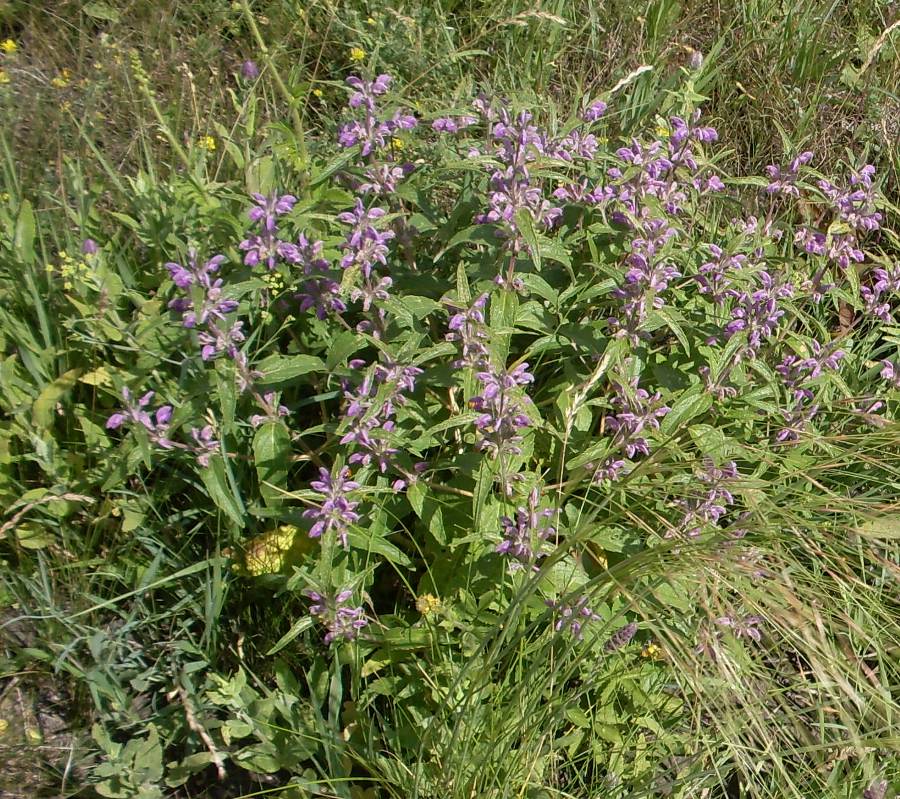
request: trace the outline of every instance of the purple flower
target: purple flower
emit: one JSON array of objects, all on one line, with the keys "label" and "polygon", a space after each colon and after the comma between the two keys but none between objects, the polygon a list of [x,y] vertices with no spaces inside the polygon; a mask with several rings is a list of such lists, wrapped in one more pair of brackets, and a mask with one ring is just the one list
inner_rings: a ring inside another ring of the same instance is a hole
[{"label": "purple flower", "polygon": [[735,501],[728,484],[738,479],[739,475],[735,462],[729,462],[717,468],[711,458],[703,458],[703,469],[697,476],[701,484],[705,484],[705,490],[687,500],[682,500],[677,502],[684,510],[684,516],[678,528],[667,532],[665,537],[670,538],[682,534],[692,538],[699,536],[707,526],[716,525]]},{"label": "purple flower", "polygon": [[257,64],[252,60],[247,59],[241,64],[241,74],[245,80],[255,80],[259,75],[259,70]]},{"label": "purple flower", "polygon": [[589,598],[583,595],[572,604],[561,601],[546,600],[545,604],[553,610],[557,620],[554,625],[554,630],[559,633],[567,629],[576,640],[581,640],[583,636],[583,626],[589,622],[598,621],[601,617],[588,606]]},{"label": "purple flower", "polygon": [[97,244],[92,238],[87,238],[83,241],[81,250],[83,254],[87,255],[91,255],[95,254],[100,250]]},{"label": "purple flower", "polygon": [[581,117],[583,121],[590,123],[597,121],[604,115],[608,107],[606,103],[600,99],[591,103],[583,112]]},{"label": "purple flower", "polygon": [[449,341],[460,341],[461,357],[453,362],[454,368],[484,368],[489,360],[489,352],[487,346],[488,335],[484,315],[484,309],[488,299],[488,293],[484,293],[475,299],[471,307],[458,312],[451,317],[448,324],[449,331],[444,338]]},{"label": "purple flower", "polygon": [[472,116],[465,115],[457,117],[445,117],[436,119],[432,124],[432,128],[437,132],[444,133],[456,133],[477,123],[478,119]]},{"label": "purple flower", "polygon": [[352,592],[349,588],[342,590],[333,595],[324,595],[314,590],[308,589],[303,592],[314,603],[309,607],[310,614],[317,617],[326,630],[324,642],[327,646],[340,639],[351,641],[357,638],[361,629],[368,625],[362,606],[352,607],[346,606],[352,596]]},{"label": "purple flower", "polygon": [[125,407],[121,410],[114,413],[107,419],[106,428],[112,430],[117,429],[126,424],[139,425],[146,431],[151,442],[164,449],[171,449],[175,447],[175,443],[169,438],[169,427],[173,409],[171,405],[164,405],[160,407],[153,413],[148,410],[149,406],[155,395],[153,391],[147,392],[139,398],[134,400],[128,388],[123,386],[122,393]]},{"label": "purple flower", "polygon": [[348,77],[346,83],[355,90],[351,95],[349,105],[352,110],[362,110],[362,117],[353,119],[340,128],[338,138],[340,146],[347,148],[360,144],[362,157],[368,156],[377,150],[385,149],[389,138],[398,130],[407,130],[416,126],[417,120],[412,116],[398,110],[390,117],[384,117],[377,104],[376,98],[387,92],[391,79],[389,75],[379,75],[372,83],[356,76]]},{"label": "purple flower", "polygon": [[622,648],[631,642],[637,630],[637,623],[632,622],[622,627],[611,636],[604,645],[604,651],[608,653],[614,652]]},{"label": "purple flower", "polygon": [[742,616],[744,617],[724,616],[715,620],[715,624],[729,629],[734,636],[739,639],[745,637],[751,639],[757,643],[761,641],[761,633],[759,626],[765,620],[760,616],[754,615]]},{"label": "purple flower", "polygon": [[844,356],[843,351],[831,348],[825,348],[813,340],[810,345],[813,354],[809,357],[802,359],[793,354],[786,355],[781,364],[776,366],[776,370],[783,378],[785,387],[791,392],[794,403],[793,409],[782,411],[787,425],[775,435],[778,441],[796,441],[806,426],[817,414],[819,406],[812,403],[815,395],[809,382],[819,377],[825,369],[835,372],[839,367],[839,362]]},{"label": "purple flower", "polygon": [[900,365],[888,360],[882,360],[882,368],[880,373],[880,377],[887,382],[894,388],[900,389]]},{"label": "purple flower", "polygon": [[338,220],[352,227],[342,248],[346,252],[341,261],[342,268],[358,267],[365,278],[369,278],[376,262],[387,266],[388,243],[395,235],[393,231],[387,230],[380,231],[374,225],[385,216],[385,211],[377,206],[366,210],[361,199],[357,199],[354,210],[338,214]]},{"label": "purple flower", "polygon": [[757,276],[762,285],[760,289],[752,292],[731,290],[730,293],[735,301],[731,312],[732,320],[725,325],[723,332],[727,341],[740,332],[746,332],[748,345],[735,357],[739,359],[746,356],[754,357],[764,340],[772,336],[784,311],[778,307],[778,300],[792,295],[794,289],[788,284],[779,284],[765,271],[760,271]]},{"label": "purple flower", "polygon": [[651,396],[645,389],[639,388],[636,380],[629,385],[615,384],[616,395],[611,400],[612,404],[619,409],[617,413],[605,418],[605,427],[614,433],[613,443],[616,448],[622,449],[629,458],[641,453],[646,456],[650,454],[649,443],[643,434],[645,430],[659,430],[659,422],[671,409],[667,406],[661,404],[661,396],[658,392]]},{"label": "purple flower", "polygon": [[770,181],[765,190],[767,194],[783,194],[799,197],[799,190],[795,184],[799,176],[800,167],[809,163],[813,157],[813,152],[805,151],[792,160],[788,167],[783,169],[776,165],[770,165],[765,168]]},{"label": "purple flower", "polygon": [[267,422],[276,422],[289,414],[289,410],[286,406],[278,404],[275,392],[269,391],[263,397],[264,413],[251,416],[250,421],[252,426],[256,428]]},{"label": "purple flower", "polygon": [[478,450],[487,450],[495,456],[506,454],[521,455],[520,445],[522,438],[517,432],[531,425],[530,419],[524,412],[521,388],[535,379],[527,370],[529,364],[523,363],[511,370],[497,369],[490,365],[475,375],[481,384],[481,394],[470,399],[470,406],[481,414],[474,420],[480,436],[477,446]]},{"label": "purple flower", "polygon": [[299,309],[302,313],[313,309],[318,319],[322,320],[326,319],[329,313],[341,314],[348,310],[340,295],[341,287],[337,282],[325,277],[320,277],[305,282],[302,287],[302,291],[294,295],[294,299],[299,302]]},{"label": "purple flower", "polygon": [[876,167],[866,164],[860,171],[851,173],[849,186],[841,188],[826,180],[820,180],[818,184],[820,189],[831,201],[838,218],[858,231],[870,232],[879,229],[882,215],[875,210],[876,192],[873,182]]},{"label": "purple flower", "polygon": [[349,479],[351,470],[344,466],[334,475],[324,468],[319,469],[319,480],[311,481],[310,487],[324,498],[319,508],[309,508],[303,512],[303,517],[313,519],[314,523],[309,533],[309,537],[316,538],[333,531],[343,547],[348,548],[348,535],[349,525],[358,521],[360,517],[356,510],[360,502],[349,500],[346,496],[359,488],[360,484]]},{"label": "purple flower", "polygon": [[555,533],[555,528],[549,524],[548,520],[553,518],[555,511],[551,509],[539,510],[540,495],[536,487],[530,494],[527,508],[518,507],[514,518],[503,516],[500,520],[503,533],[503,540],[494,551],[507,557],[509,561],[509,571],[514,572],[527,567],[537,571],[536,560],[544,555],[540,550],[541,544]]},{"label": "purple flower", "polygon": [[208,467],[212,456],[218,453],[220,448],[219,442],[215,438],[215,433],[211,425],[206,425],[202,429],[192,428],[191,435],[194,441],[194,452],[197,456],[197,462],[202,467]]},{"label": "purple flower", "polygon": [[714,244],[708,244],[708,248],[712,256],[711,260],[704,263],[699,267],[698,274],[695,278],[699,285],[700,294],[708,295],[716,305],[723,305],[729,296],[728,291],[733,284],[731,277],[747,265],[748,259],[745,254],[726,255],[722,249]]}]

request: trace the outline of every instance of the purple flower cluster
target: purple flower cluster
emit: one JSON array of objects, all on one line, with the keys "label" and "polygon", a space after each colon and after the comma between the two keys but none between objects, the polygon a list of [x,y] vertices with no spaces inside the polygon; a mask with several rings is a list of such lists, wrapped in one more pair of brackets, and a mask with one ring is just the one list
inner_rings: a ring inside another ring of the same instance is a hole
[{"label": "purple flower cluster", "polygon": [[813,402],[815,395],[809,384],[827,370],[836,371],[844,354],[842,350],[824,348],[815,340],[811,341],[812,355],[805,359],[793,354],[785,356],[781,364],[774,368],[782,378],[786,389],[791,393],[794,404],[793,409],[782,411],[787,425],[776,434],[776,440],[783,442],[798,440],[805,427],[817,414],[819,406]]},{"label": "purple flower cluster", "polygon": [[225,317],[238,308],[238,301],[223,298],[223,279],[213,277],[226,259],[219,254],[201,266],[197,263],[196,252],[190,251],[188,267],[172,262],[166,264],[174,282],[184,295],[169,301],[169,308],[182,315],[182,326],[191,329],[198,328],[198,340],[201,346],[201,358],[207,361],[223,353],[235,363],[238,388],[242,393],[250,388],[260,373],[251,370],[246,354],[238,347],[245,339],[242,322],[237,320],[229,326]]},{"label": "purple flower cluster", "polygon": [[191,429],[191,436],[194,442],[193,450],[197,456],[197,461],[200,466],[205,467],[209,466],[211,457],[219,452],[220,446],[218,441],[215,437],[215,431],[211,425],[206,425],[202,429],[194,428]]},{"label": "purple flower cluster", "polygon": [[303,593],[312,600],[309,610],[310,614],[317,617],[325,629],[324,644],[329,645],[340,639],[347,641],[354,641],[359,635],[361,630],[369,624],[362,606],[354,607],[347,605],[353,594],[351,589],[344,589],[333,595],[326,595],[311,589],[306,589]]},{"label": "purple flower cluster", "polygon": [[251,222],[258,225],[259,231],[241,242],[238,247],[245,252],[244,263],[252,267],[263,264],[271,271],[275,268],[280,258],[284,258],[290,254],[292,245],[279,239],[277,221],[279,217],[290,212],[296,202],[296,198],[291,195],[280,196],[276,193],[266,196],[254,192],[252,196],[256,204],[247,214]]},{"label": "purple flower cluster", "polygon": [[648,430],[659,430],[659,422],[671,409],[667,406],[661,404],[661,395],[657,391],[652,397],[646,389],[638,388],[637,380],[627,386],[619,383],[612,384],[616,393],[610,402],[618,409],[617,413],[607,416],[604,421],[605,427],[613,433],[611,446],[614,454],[609,456],[599,467],[587,463],[588,468],[594,471],[594,481],[608,480],[613,482],[620,477],[627,464],[618,454],[624,453],[630,460],[639,454],[649,457],[650,451],[649,443],[644,434]]},{"label": "purple flower cluster", "polygon": [[703,493],[687,500],[682,500],[677,503],[684,509],[684,516],[678,528],[667,532],[665,538],[671,538],[681,534],[692,538],[698,537],[706,527],[717,524],[727,511],[728,506],[734,504],[734,498],[727,485],[739,477],[736,465],[733,461],[717,468],[711,458],[703,458],[703,468],[697,476],[706,487]]},{"label": "purple flower cluster", "polygon": [[748,638],[758,643],[761,641],[762,632],[758,626],[764,622],[763,617],[756,615],[737,616],[729,615],[715,619],[715,623],[720,626],[728,629],[735,638]]},{"label": "purple flower cluster", "polygon": [[866,311],[881,320],[888,323],[893,322],[891,303],[891,295],[900,295],[900,265],[895,265],[886,269],[878,267],[872,269],[870,275],[872,279],[870,285],[862,286],[860,292],[864,301]]},{"label": "purple flower cluster", "polygon": [[361,119],[354,119],[344,125],[339,132],[338,141],[341,146],[347,148],[360,144],[362,156],[367,156],[377,149],[385,148],[390,138],[399,130],[408,130],[417,126],[416,118],[399,110],[389,117],[383,117],[375,99],[388,91],[392,79],[389,75],[381,74],[372,82],[356,76],[347,77],[347,84],[356,91],[351,94],[349,105],[351,109],[361,110],[363,115]]},{"label": "purple flower cluster", "polygon": [[707,244],[712,258],[701,265],[695,278],[698,284],[700,293],[708,295],[715,304],[721,306],[725,304],[730,295],[729,291],[734,284],[733,277],[748,265],[748,256],[742,253],[728,254],[720,247],[714,244]]},{"label": "purple flower cluster", "polygon": [[294,295],[294,299],[298,301],[301,313],[312,309],[320,320],[326,319],[329,313],[342,314],[347,308],[340,295],[340,285],[326,274],[330,268],[329,262],[322,256],[323,242],[309,240],[303,232],[298,237],[298,242],[285,251],[285,258],[291,263],[302,267],[304,276],[308,278],[304,283],[301,291]]},{"label": "purple flower cluster", "polygon": [[[392,446],[396,409],[406,403],[408,395],[415,391],[416,379],[424,371],[417,367],[388,363],[378,364],[368,372],[355,392],[345,390],[344,394],[347,404],[345,412],[348,428],[340,440],[341,444],[355,444],[358,449],[349,456],[350,463],[365,466],[375,464],[383,475],[390,467],[399,468],[395,461],[398,449]],[[393,481],[394,490],[401,490],[412,477],[405,473],[403,478]],[[362,369],[364,361],[354,361],[350,364],[353,369]]]},{"label": "purple flower cluster", "polygon": [[152,443],[164,449],[171,449],[177,445],[169,438],[169,427],[173,409],[171,405],[162,405],[153,413],[147,410],[155,395],[153,391],[148,392],[139,398],[135,399],[127,387],[123,387],[122,396],[125,404],[123,409],[112,414],[106,422],[106,428],[112,430],[117,429],[126,424],[139,425],[146,431]]},{"label": "purple flower cluster", "polygon": [[349,479],[350,471],[348,467],[343,467],[334,474],[325,468],[320,468],[320,478],[310,483],[311,487],[324,498],[319,507],[307,509],[303,512],[303,516],[313,520],[313,525],[309,533],[310,538],[316,538],[333,531],[343,547],[348,547],[348,537],[349,525],[358,521],[360,517],[356,510],[359,502],[348,499],[347,495],[360,488],[360,484]]},{"label": "purple flower cluster", "polygon": [[618,223],[631,226],[638,217],[650,212],[654,204],[661,205],[667,214],[676,215],[683,211],[692,188],[698,195],[721,191],[725,188],[718,176],[701,168],[696,160],[695,145],[715,142],[719,136],[713,127],[699,125],[700,113],[698,109],[688,121],[678,117],[670,118],[671,133],[665,146],[661,141],[655,141],[646,146],[635,138],[629,147],[620,147],[615,153],[623,165],[609,168],[606,173],[611,182],[604,191],[604,200],[612,207],[612,219]]},{"label": "purple flower cluster", "polygon": [[617,336],[626,337],[633,346],[637,346],[644,334],[641,329],[651,310],[662,308],[665,303],[661,295],[668,287],[669,281],[681,276],[680,272],[665,259],[664,249],[669,241],[677,235],[677,231],[664,219],[649,218],[638,221],[637,228],[638,235],[632,241],[632,250],[626,259],[628,265],[623,284],[611,294],[622,301],[619,316],[609,318],[610,326]]},{"label": "purple flower cluster", "polygon": [[889,360],[883,360],[880,375],[881,378],[889,383],[893,388],[900,389],[900,365]]},{"label": "purple flower cluster", "polygon": [[485,293],[476,298],[470,307],[459,311],[452,316],[448,324],[449,331],[444,338],[449,341],[459,341],[461,350],[461,357],[453,362],[454,368],[481,368],[489,362],[489,352],[487,343],[489,338],[485,322],[484,311],[489,295]]},{"label": "purple flower cluster", "polygon": [[538,571],[537,560],[545,555],[541,551],[541,544],[555,534],[555,528],[548,522],[556,513],[551,509],[539,510],[540,496],[538,489],[534,488],[530,494],[527,508],[518,507],[514,518],[504,515],[500,520],[504,538],[494,551],[506,556],[509,562],[508,567],[510,573],[527,568]]},{"label": "purple flower cluster", "polygon": [[152,412],[148,409],[156,393],[151,391],[138,398],[134,398],[128,388],[124,386],[122,393],[125,408],[114,413],[107,419],[106,428],[113,430],[128,425],[138,427],[146,433],[151,443],[165,450],[175,449],[192,452],[196,456],[198,464],[208,468],[211,456],[218,453],[220,446],[212,426],[206,425],[201,429],[191,428],[192,444],[177,442],[170,437],[170,426],[173,410],[172,405],[164,405]]},{"label": "purple flower cluster", "polygon": [[567,629],[576,640],[582,640],[584,625],[590,622],[598,621],[601,617],[588,606],[589,601],[588,597],[583,595],[574,602],[567,602],[563,600],[546,600],[545,604],[552,609],[556,618],[554,629],[558,634]]},{"label": "purple flower cluster", "polygon": [[760,271],[754,276],[761,286],[753,291],[731,289],[727,292],[734,300],[731,312],[731,319],[725,326],[723,332],[725,339],[729,340],[740,332],[747,336],[747,344],[735,355],[735,361],[747,357],[755,357],[763,342],[773,335],[780,319],[786,312],[778,306],[779,300],[793,296],[793,285],[775,279],[766,271]]},{"label": "purple flower cluster", "polygon": [[609,653],[617,651],[630,643],[637,631],[637,623],[632,622],[625,625],[618,630],[608,639],[604,645],[604,652]]},{"label": "purple flower cluster", "polygon": [[770,181],[764,190],[769,194],[782,194],[797,197],[801,196],[795,182],[799,179],[800,168],[812,160],[814,154],[810,151],[805,151],[793,159],[787,167],[783,168],[776,165],[768,165],[765,169]]},{"label": "purple flower cluster", "polygon": [[[525,110],[514,116],[507,107],[501,106],[497,112],[498,119],[491,127],[492,154],[500,164],[490,169],[488,209],[475,217],[477,223],[498,225],[497,232],[506,242],[513,253],[520,253],[526,246],[518,227],[517,216],[522,213],[529,215],[537,227],[551,228],[562,214],[561,209],[553,206],[545,197],[540,184],[532,180],[530,165],[546,152],[546,138],[538,128],[531,123],[532,115]],[[511,288],[512,278],[508,275],[504,284]]]},{"label": "purple flower cluster", "polygon": [[872,181],[876,171],[874,165],[866,165],[858,172],[852,172],[848,187],[839,187],[827,180],[820,180],[818,184],[821,191],[829,198],[838,219],[857,231],[870,232],[879,229],[882,215],[875,210],[875,188]]},{"label": "purple flower cluster", "polygon": [[522,437],[518,432],[532,424],[529,417],[525,414],[521,388],[535,380],[528,370],[528,363],[522,363],[512,369],[498,368],[489,363],[476,376],[480,384],[481,393],[470,400],[471,407],[480,413],[474,423],[480,435],[476,448],[490,452],[495,457],[521,454]]}]

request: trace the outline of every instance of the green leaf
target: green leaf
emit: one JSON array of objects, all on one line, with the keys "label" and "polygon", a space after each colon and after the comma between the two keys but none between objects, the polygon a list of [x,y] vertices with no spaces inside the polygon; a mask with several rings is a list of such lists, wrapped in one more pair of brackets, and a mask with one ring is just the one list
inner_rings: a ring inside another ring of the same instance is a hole
[{"label": "green leaf", "polygon": [[366,345],[365,340],[353,331],[344,331],[336,337],[328,351],[325,364],[327,371],[331,371],[338,366],[343,364],[351,354],[353,354]]},{"label": "green leaf", "polygon": [[20,207],[15,229],[14,246],[16,254],[24,264],[29,265],[34,261],[35,218],[31,204],[27,200],[23,200]]},{"label": "green leaf", "polygon": [[263,372],[263,378],[259,380],[259,384],[268,385],[289,381],[310,373],[327,371],[326,365],[321,358],[306,354],[290,356],[283,356],[275,354],[267,358],[256,367]]},{"label": "green leaf", "polygon": [[84,5],[82,9],[85,14],[96,20],[108,21],[114,23],[119,21],[120,17],[119,12],[104,2],[91,2]]},{"label": "green leaf", "polygon": [[664,418],[661,424],[661,431],[666,434],[671,434],[677,431],[682,424],[706,412],[713,405],[713,395],[698,387],[687,392],[679,398],[670,411]]},{"label": "green leaf", "polygon": [[285,425],[281,422],[270,421],[265,423],[258,428],[254,436],[253,447],[254,460],[260,485],[260,493],[268,506],[280,505],[284,496],[276,487],[285,487],[292,452],[290,435]]},{"label": "green leaf", "polygon": [[244,528],[243,504],[230,489],[225,469],[225,464],[221,456],[211,458],[209,467],[202,469],[201,476],[210,497],[218,508],[239,528]]},{"label": "green leaf", "polygon": [[52,426],[57,403],[68,393],[77,382],[82,370],[73,368],[62,375],[51,383],[44,387],[32,406],[32,418],[35,425],[43,429],[47,429]]},{"label": "green leaf", "polygon": [[309,616],[301,616],[291,627],[276,643],[273,647],[268,650],[266,654],[268,656],[274,655],[294,640],[299,634],[313,626],[313,619]]}]

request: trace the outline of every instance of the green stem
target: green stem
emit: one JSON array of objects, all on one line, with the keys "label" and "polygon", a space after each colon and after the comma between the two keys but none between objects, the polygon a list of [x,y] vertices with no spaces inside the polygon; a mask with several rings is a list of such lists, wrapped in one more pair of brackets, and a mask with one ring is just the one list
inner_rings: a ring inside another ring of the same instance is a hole
[{"label": "green stem", "polygon": [[269,50],[263,38],[249,5],[249,0],[242,0],[241,5],[246,21],[260,53],[260,58],[266,68],[272,75],[277,88],[288,104],[298,142],[299,152],[305,168],[308,163],[308,156],[302,120],[297,109],[296,100],[282,79],[271,58]]}]

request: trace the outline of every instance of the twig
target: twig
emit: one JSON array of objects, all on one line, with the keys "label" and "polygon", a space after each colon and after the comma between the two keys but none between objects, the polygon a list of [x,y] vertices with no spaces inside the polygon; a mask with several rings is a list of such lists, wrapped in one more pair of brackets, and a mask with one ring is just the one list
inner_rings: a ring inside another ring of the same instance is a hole
[{"label": "twig", "polygon": [[192,707],[190,698],[184,688],[180,685],[168,695],[171,699],[173,693],[177,694],[184,708],[186,720],[190,729],[199,736],[210,753],[216,766],[219,781],[225,781],[226,773],[223,763],[225,758],[217,749],[211,737],[205,728],[199,723]]},{"label": "twig", "polygon": [[9,520],[0,527],[0,535],[4,534],[15,527],[23,516],[35,507],[41,505],[56,501],[78,501],[90,504],[96,502],[93,498],[81,495],[69,493],[58,495],[49,495],[33,502],[28,503]]}]

